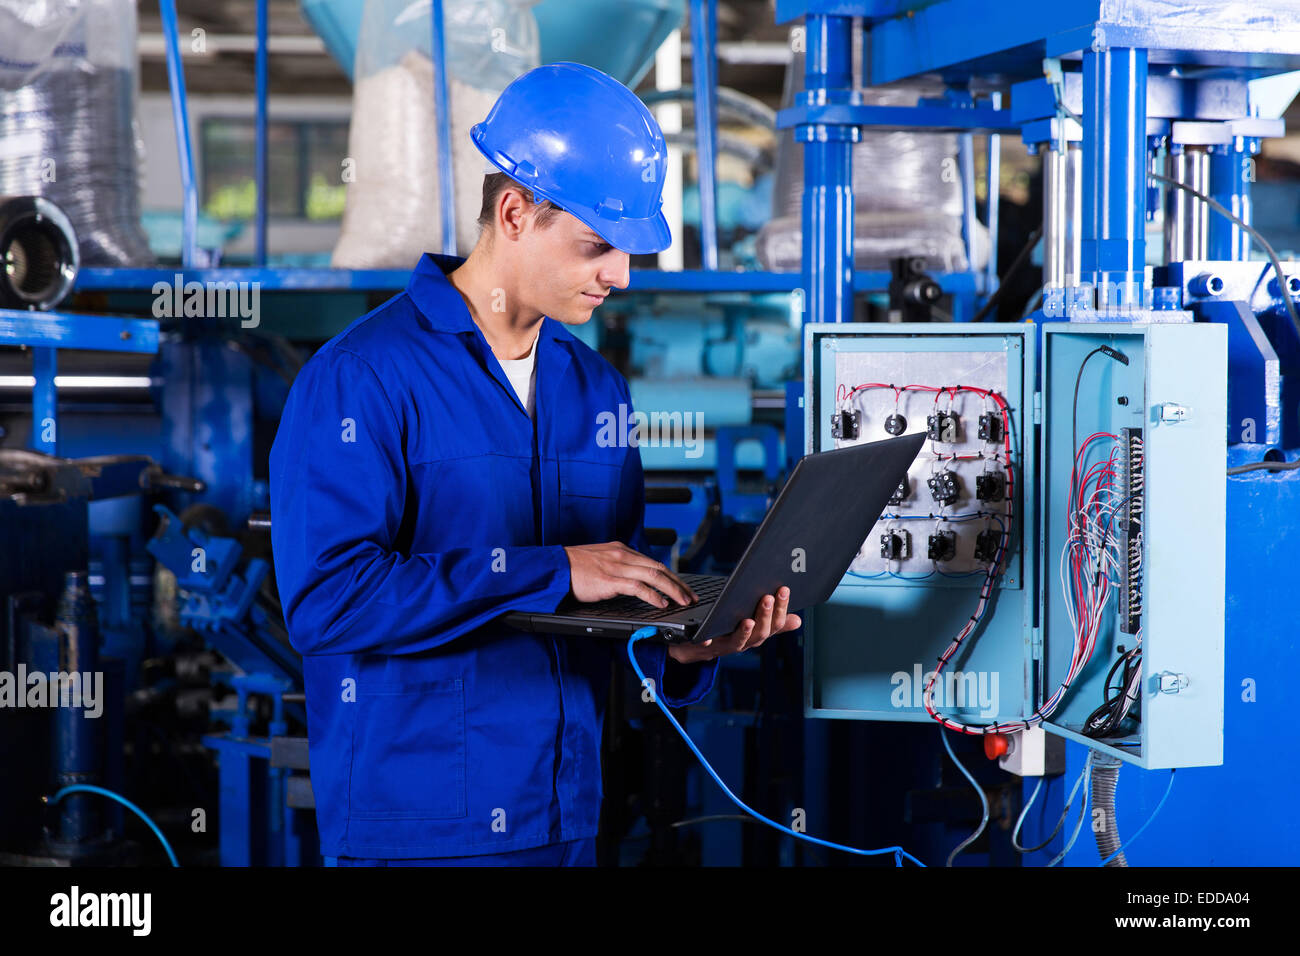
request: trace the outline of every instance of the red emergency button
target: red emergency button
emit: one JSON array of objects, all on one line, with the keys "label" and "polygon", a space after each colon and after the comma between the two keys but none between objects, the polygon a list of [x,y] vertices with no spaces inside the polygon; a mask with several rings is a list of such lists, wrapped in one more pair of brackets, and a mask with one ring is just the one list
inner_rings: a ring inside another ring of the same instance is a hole
[{"label": "red emergency button", "polygon": [[1009,750],[1008,736],[1001,734],[986,734],[983,738],[984,750],[987,758],[991,760],[995,760],[1007,754]]}]

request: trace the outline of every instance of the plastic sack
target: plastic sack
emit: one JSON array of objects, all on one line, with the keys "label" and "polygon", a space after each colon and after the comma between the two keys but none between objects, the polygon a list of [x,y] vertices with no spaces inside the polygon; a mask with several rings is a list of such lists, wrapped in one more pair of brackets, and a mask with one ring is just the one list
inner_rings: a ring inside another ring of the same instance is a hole
[{"label": "plastic sack", "polygon": [[134,0],[0,0],[0,196],[40,195],[64,209],[76,232],[82,266],[139,267],[154,264],[140,220],[140,198],[143,146],[136,115],[138,88],[136,6]]},{"label": "plastic sack", "polygon": [[[888,270],[892,259],[904,256],[922,256],[929,270],[964,271],[968,266],[962,231],[963,196],[957,161],[957,134],[904,131],[864,131],[860,142],[853,146],[851,163],[854,200],[854,267],[858,270]],[[802,203],[804,145],[794,141],[792,129],[782,130],[773,195],[772,219],[758,232],[757,255],[765,270],[798,271],[802,264]],[[860,89],[864,105],[913,106],[926,92],[917,88],[893,87]],[[795,92],[803,88],[804,54],[796,54],[786,73],[783,107],[793,106]],[[978,267],[987,256],[987,235],[978,223],[974,246]],[[860,44],[860,31],[855,31],[855,44]],[[853,62],[861,62],[860,48]]]},{"label": "plastic sack", "polygon": [[[367,0],[356,56],[353,112],[349,135],[349,151],[355,177],[348,185],[341,233],[331,263],[336,268],[412,268],[425,251],[442,251],[438,163],[438,130],[433,88],[431,5],[427,0]],[[484,172],[494,171],[470,139],[470,127],[484,119],[502,90],[518,76],[539,65],[539,40],[532,0],[444,0],[444,42],[446,49],[452,147],[457,253],[466,256],[477,241]]]}]

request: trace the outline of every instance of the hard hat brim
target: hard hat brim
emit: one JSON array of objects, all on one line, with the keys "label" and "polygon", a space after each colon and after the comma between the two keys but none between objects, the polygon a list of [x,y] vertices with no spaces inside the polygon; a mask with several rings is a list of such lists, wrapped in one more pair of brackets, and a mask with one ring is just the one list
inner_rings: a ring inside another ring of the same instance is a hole
[{"label": "hard hat brim", "polygon": [[601,236],[613,247],[628,254],[649,254],[661,252],[671,245],[672,235],[666,218],[661,209],[655,216],[648,219],[624,219],[614,222],[583,210],[575,212],[561,205],[565,209]]}]

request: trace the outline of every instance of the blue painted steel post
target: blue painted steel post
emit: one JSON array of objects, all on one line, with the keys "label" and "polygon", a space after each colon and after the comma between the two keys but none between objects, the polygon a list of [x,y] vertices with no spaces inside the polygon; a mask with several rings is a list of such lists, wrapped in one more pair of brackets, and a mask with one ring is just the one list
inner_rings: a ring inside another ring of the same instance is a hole
[{"label": "blue painted steel post", "polygon": [[1118,47],[1083,52],[1083,158],[1081,263],[1082,281],[1095,283],[1098,293],[1097,307],[1141,305],[1145,266],[1146,178],[1148,159],[1146,129],[1147,50]]},{"label": "blue painted steel post", "polygon": [[197,223],[198,203],[189,126],[185,85],[178,36],[178,26],[174,0],[159,0],[162,29],[165,41],[170,94],[182,184],[183,196],[182,264],[187,270],[197,264]]},{"label": "blue painted steel post", "polygon": [[258,0],[256,19],[256,83],[255,174],[256,182],[255,265],[261,267],[266,264],[267,250],[267,220],[269,199],[267,142],[268,128],[267,102],[268,92],[268,37],[267,12],[268,0]]},{"label": "blue painted steel post", "polygon": [[701,267],[712,272],[718,268],[716,175],[717,131],[716,0],[692,0],[691,13],[692,73],[700,213]]},{"label": "blue painted steel post", "polygon": [[[805,322],[845,322],[853,319],[853,242],[852,147],[860,138],[860,128],[852,124],[799,124],[794,131],[795,141],[805,143],[804,186],[802,213],[802,252],[803,284],[806,296]],[[861,99],[852,90],[852,18],[844,16],[810,15],[805,17],[806,62],[805,89],[796,96],[796,105],[856,104]]]},{"label": "blue painted steel post", "polygon": [[[1259,150],[1259,139],[1238,136],[1229,144],[1214,147],[1211,151],[1209,179],[1212,197],[1235,215],[1248,223],[1252,223],[1252,207],[1250,183],[1254,181],[1254,154]],[[1224,217],[1213,214],[1208,221],[1208,259],[1240,261],[1249,259],[1250,237],[1246,232]]]},{"label": "blue painted steel post", "polygon": [[438,149],[439,203],[442,219],[442,250],[444,255],[456,255],[455,189],[452,158],[450,104],[447,80],[443,9],[442,0],[432,0],[431,20],[432,24],[431,58],[433,62],[435,107],[437,124]]},{"label": "blue painted steel post", "polygon": [[33,416],[30,444],[33,450],[52,455],[57,454],[57,392],[55,382],[57,370],[57,350],[53,347],[34,347],[32,351],[34,382],[32,405]]}]

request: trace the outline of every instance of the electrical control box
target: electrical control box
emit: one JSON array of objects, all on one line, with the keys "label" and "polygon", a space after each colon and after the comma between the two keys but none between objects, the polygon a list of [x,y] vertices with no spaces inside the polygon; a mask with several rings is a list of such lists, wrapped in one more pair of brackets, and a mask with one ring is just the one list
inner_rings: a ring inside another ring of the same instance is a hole
[{"label": "electrical control box", "polygon": [[946,722],[947,726],[1015,732],[1038,726],[1147,768],[1214,765],[1222,762],[1226,386],[1226,335],[1223,326],[1196,324],[1047,323],[1033,324],[844,323],[805,327],[805,431],[809,453],[919,431],[926,444],[828,603],[804,611],[806,713],[813,717]]}]

